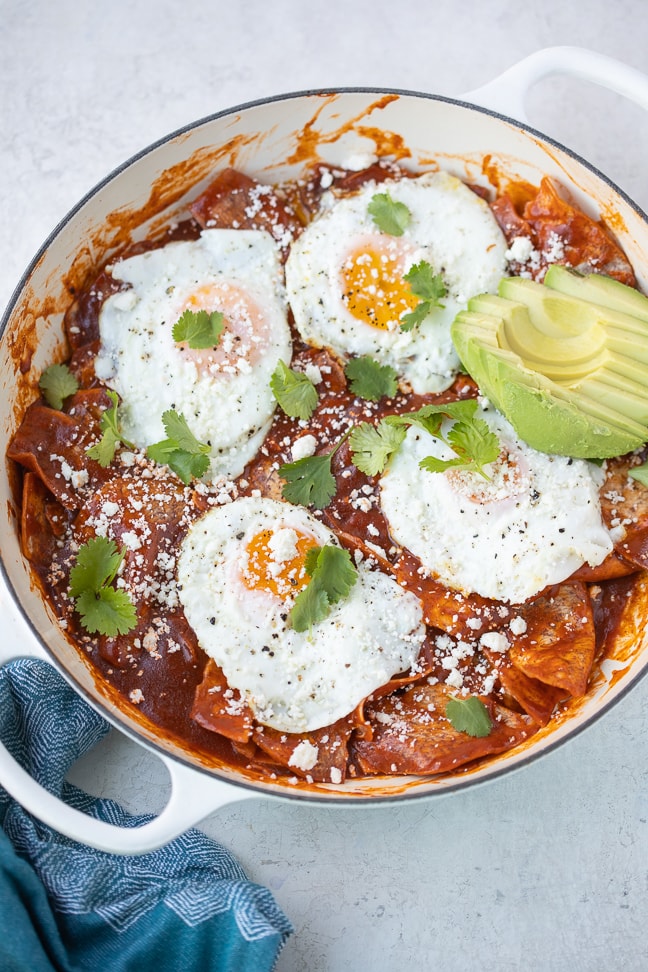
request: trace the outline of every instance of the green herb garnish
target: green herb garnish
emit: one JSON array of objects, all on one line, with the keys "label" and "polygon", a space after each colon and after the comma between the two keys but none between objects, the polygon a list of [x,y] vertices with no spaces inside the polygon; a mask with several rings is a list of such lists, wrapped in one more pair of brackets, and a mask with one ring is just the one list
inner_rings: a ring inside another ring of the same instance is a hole
[{"label": "green herb garnish", "polygon": [[310,548],[305,557],[305,569],[311,578],[308,585],[298,594],[288,617],[289,624],[295,631],[302,632],[310,629],[313,625],[322,620],[329,614],[331,607],[347,596],[357,579],[357,571],[347,550],[333,545]]},{"label": "green herb garnish", "polygon": [[353,394],[366,400],[377,401],[384,397],[393,397],[398,389],[397,372],[390,366],[381,364],[370,356],[367,355],[350,359],[347,363],[344,370]]},{"label": "green herb garnish", "polygon": [[292,503],[321,509],[327,507],[336,492],[336,482],[331,470],[332,458],[351,433],[350,429],[336,444],[330,453],[303,458],[280,466],[278,472],[285,482],[282,492],[283,498]]},{"label": "green herb garnish", "polygon": [[186,341],[190,349],[195,350],[213,348],[217,346],[224,328],[223,313],[218,311],[208,312],[204,310],[194,311],[186,309],[175,324],[172,332],[174,341],[179,342]]},{"label": "green herb garnish", "polygon": [[370,476],[377,475],[383,472],[393,454],[398,450],[404,439],[407,431],[405,426],[394,424],[390,416],[380,421],[376,426],[366,422],[360,424],[352,430],[349,440],[353,463],[362,472]]},{"label": "green herb garnish", "polygon": [[[488,479],[484,466],[498,458],[500,445],[497,435],[491,431],[485,421],[474,416],[479,404],[473,398],[436,405],[432,404],[424,406],[416,412],[387,416],[374,426],[369,423],[362,423],[351,430],[349,442],[354,465],[367,475],[377,475],[383,472],[391,459],[404,440],[407,426],[417,426],[441,441],[455,453],[455,458],[443,460],[430,456],[420,460],[420,467],[431,472],[442,472],[450,468],[473,470]],[[442,425],[447,418],[455,421],[447,435],[441,434]]]},{"label": "green herb garnish", "polygon": [[419,303],[413,311],[403,315],[400,320],[402,330],[409,331],[422,323],[434,307],[443,307],[441,300],[447,293],[447,289],[441,274],[435,274],[430,264],[424,260],[412,266],[403,279],[409,283],[413,295],[419,298]]},{"label": "green herb garnish", "polygon": [[104,468],[110,465],[114,457],[116,450],[120,443],[134,449],[134,445],[122,437],[119,425],[118,408],[119,400],[117,395],[113,390],[108,390],[107,394],[112,403],[111,407],[105,409],[101,417],[100,426],[102,437],[97,443],[86,450],[88,457],[94,459]]},{"label": "green herb garnish", "polygon": [[453,697],[446,703],[445,715],[455,729],[471,736],[481,738],[489,735],[492,728],[492,721],[488,709],[481,699],[475,696],[470,696],[464,699]]},{"label": "green herb garnish", "polygon": [[110,637],[127,633],[136,626],[137,618],[135,607],[126,591],[114,588],[112,584],[125,555],[125,550],[119,551],[114,541],[100,536],[89,541],[79,549],[75,565],[70,572],[69,590],[85,629],[90,633],[98,633]]},{"label": "green herb garnish", "polygon": [[318,403],[318,393],[312,381],[304,374],[291,369],[280,359],[271,377],[270,386],[276,400],[286,415],[304,420],[309,419]]},{"label": "green herb garnish", "polygon": [[430,472],[443,472],[451,468],[476,472],[485,479],[490,478],[483,467],[496,460],[500,452],[500,443],[496,434],[492,432],[484,420],[474,418],[469,420],[456,422],[445,437],[437,433],[438,437],[455,453],[456,459],[442,460],[432,456],[426,457],[420,461],[420,468]]},{"label": "green herb garnish", "polygon": [[74,394],[79,388],[78,381],[67,365],[63,364],[52,364],[42,372],[39,382],[39,387],[48,405],[58,410],[62,409],[64,400]]},{"label": "green herb garnish", "polygon": [[162,420],[168,438],[148,446],[147,455],[153,461],[168,465],[187,486],[193,477],[200,478],[208,470],[210,446],[198,441],[189,428],[183,415],[173,410],[168,410],[163,413]]},{"label": "green herb garnish", "polygon": [[393,200],[388,192],[374,194],[368,205],[367,210],[373,221],[383,232],[393,236],[401,236],[411,221],[411,212],[404,203]]},{"label": "green herb garnish", "polygon": [[[484,467],[498,458],[501,448],[499,439],[484,420],[474,417],[479,403],[474,399],[468,399],[437,405],[426,405],[416,412],[397,416],[389,416],[389,421],[394,424],[417,425],[441,441],[455,454],[455,458],[444,460],[431,456],[426,457],[419,462],[420,468],[430,472],[443,472],[451,468],[476,472],[484,478],[489,479]],[[442,426],[445,418],[454,419],[455,423],[446,435],[442,434]]]}]

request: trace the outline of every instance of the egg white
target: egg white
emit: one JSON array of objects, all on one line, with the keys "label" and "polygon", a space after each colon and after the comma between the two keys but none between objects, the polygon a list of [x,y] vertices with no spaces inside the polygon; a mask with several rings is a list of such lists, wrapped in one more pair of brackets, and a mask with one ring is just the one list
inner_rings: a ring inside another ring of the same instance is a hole
[{"label": "egg white", "polygon": [[280,597],[266,590],[252,590],[241,580],[249,542],[263,530],[270,530],[279,547],[285,530],[312,536],[316,545],[339,544],[333,533],[315,519],[306,509],[266,498],[242,498],[225,506],[212,508],[193,524],[183,542],[178,561],[179,596],[187,618],[205,652],[222,668],[230,686],[240,692],[260,723],[288,733],[306,732],[326,726],[353,711],[359,702],[398,673],[410,669],[417,659],[425,634],[420,603],[414,595],[402,589],[393,579],[360,563],[357,580],[347,597],[332,608],[329,615],[309,632],[298,632],[290,627],[288,615],[295,597]]},{"label": "egg white", "polygon": [[446,445],[420,428],[410,427],[402,446],[380,481],[380,502],[395,541],[417,556],[429,573],[451,589],[520,604],[549,585],[563,581],[585,562],[593,566],[602,562],[614,545],[601,517],[599,490],[605,476],[600,467],[583,460],[539,453],[517,439],[511,425],[495,410],[487,406],[476,413],[498,436],[503,449],[499,459],[488,467],[489,481],[472,471],[429,472],[420,468],[419,461],[429,455],[445,460],[457,457]]},{"label": "egg white", "polygon": [[[459,360],[450,337],[450,325],[457,312],[465,307],[469,298],[477,293],[494,292],[506,268],[506,242],[486,202],[455,177],[443,171],[379,184],[369,183],[356,194],[336,199],[330,197],[328,207],[308,226],[292,246],[286,266],[287,293],[297,327],[304,339],[312,344],[331,347],[342,356],[367,354],[392,367],[417,393],[436,392],[449,387],[459,369]],[[419,261],[427,261],[435,273],[441,273],[447,288],[442,307],[435,307],[423,323],[411,331],[402,331],[398,310],[386,330],[376,328],[355,317],[343,300],[341,270],[350,253],[373,246],[387,246],[402,257],[404,274]],[[412,215],[410,223],[400,238],[380,232],[367,209],[376,193],[388,193],[393,200],[405,204]]]},{"label": "egg white", "polygon": [[[120,415],[124,437],[142,449],[166,437],[161,414],[172,408],[183,415],[197,440],[211,444],[209,478],[238,476],[256,453],[268,429],[276,404],[268,383],[279,359],[290,362],[291,346],[279,249],[268,233],[258,231],[206,229],[196,241],[175,242],[114,263],[111,276],[131,286],[104,302],[99,321],[101,344],[95,363],[96,373],[123,399]],[[239,334],[225,328],[215,353],[201,352],[202,362],[173,340],[172,329],[193,294],[216,295],[216,305],[206,309],[222,309],[218,301],[229,300],[240,323]]]}]

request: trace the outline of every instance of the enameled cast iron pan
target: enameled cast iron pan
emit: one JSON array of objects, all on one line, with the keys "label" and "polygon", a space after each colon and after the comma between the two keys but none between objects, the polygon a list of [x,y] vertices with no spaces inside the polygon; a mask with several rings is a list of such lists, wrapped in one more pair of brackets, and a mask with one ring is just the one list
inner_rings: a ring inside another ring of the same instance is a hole
[{"label": "enameled cast iron pan", "polygon": [[[557,179],[586,214],[606,220],[633,265],[640,288],[648,292],[648,221],[639,208],[592,166],[524,123],[524,98],[532,84],[548,74],[564,72],[614,89],[648,109],[648,77],[609,58],[575,48],[559,47],[537,52],[485,87],[458,100],[402,91],[352,89],[296,93],[245,105],[192,124],[148,148],[116,170],[83,199],[51,234],[20,282],[3,319],[0,349],[2,455],[28,403],[36,397],[36,384],[43,368],[62,357],[64,311],[69,301],[69,285],[82,282],[89,271],[122,245],[151,235],[198,195],[220,167],[233,166],[267,183],[297,176],[308,162],[319,160],[340,165],[352,155],[392,155],[414,170],[437,165],[472,183],[485,184],[484,159],[508,176],[537,184],[543,174]],[[200,761],[115,706],[49,612],[21,554],[11,476],[4,463],[0,476],[2,581],[0,595],[6,656],[44,657],[112,723],[163,758],[172,779],[171,799],[158,818],[138,830],[122,830],[73,810],[39,787],[0,746],[0,779],[4,787],[33,814],[67,836],[116,853],[138,853],[158,847],[223,804],[258,796],[334,804],[373,805],[442,794],[487,780],[525,764],[579,732],[624,695],[648,669],[648,594],[639,593],[616,654],[593,679],[587,696],[569,718],[534,735],[528,743],[456,776],[349,780],[342,785],[298,786],[279,781],[259,782],[232,768],[201,766]]]}]

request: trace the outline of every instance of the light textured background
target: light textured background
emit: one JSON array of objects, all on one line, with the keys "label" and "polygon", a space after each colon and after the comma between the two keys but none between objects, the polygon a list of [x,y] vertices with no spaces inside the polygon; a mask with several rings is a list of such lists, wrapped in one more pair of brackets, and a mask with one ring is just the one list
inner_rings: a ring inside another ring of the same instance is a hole
[{"label": "light textured background", "polygon": [[[452,797],[371,810],[320,809],[253,800],[219,809],[203,826],[236,854],[251,878],[269,886],[297,930],[280,957],[276,972],[396,972],[411,968],[513,972],[594,972],[616,968],[637,972],[648,969],[648,681],[583,735],[514,775]],[[590,47],[648,72],[648,18],[644,0],[557,2],[378,0],[332,0],[319,5],[287,0],[201,0],[88,3],[69,0],[0,1],[0,304],[4,307],[29,260],[59,219],[113,167],[168,132],[215,111],[270,94],[346,84],[406,88],[453,96],[481,85],[530,52],[556,43]],[[644,208],[648,210],[648,126],[645,113],[624,99],[581,82],[557,77],[540,83],[528,99],[532,123],[595,163]],[[167,792],[166,773],[155,758],[114,733],[93,758],[75,769],[74,779],[93,791],[117,797],[132,810],[159,809]]]}]

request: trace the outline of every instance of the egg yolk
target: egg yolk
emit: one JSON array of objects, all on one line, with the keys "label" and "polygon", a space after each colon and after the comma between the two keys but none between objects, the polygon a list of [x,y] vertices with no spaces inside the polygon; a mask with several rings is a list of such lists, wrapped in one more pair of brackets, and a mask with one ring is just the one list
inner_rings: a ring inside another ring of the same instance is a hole
[{"label": "egg yolk", "polygon": [[290,528],[283,528],[277,531],[263,530],[253,536],[246,546],[245,567],[242,572],[242,578],[245,586],[252,590],[268,592],[280,597],[298,593],[308,585],[310,578],[305,569],[305,558],[308,550],[318,545],[312,536],[298,532]]},{"label": "egg yolk", "polygon": [[185,310],[196,312],[203,310],[209,313],[216,311],[222,313],[224,327],[214,348],[200,349],[191,349],[186,341],[178,342],[178,348],[194,361],[199,373],[215,376],[220,372],[230,374],[235,371],[248,370],[261,360],[269,344],[270,331],[268,322],[262,310],[248,293],[236,285],[226,282],[204,284],[185,295],[176,311],[175,321],[180,318]]},{"label": "egg yolk", "polygon": [[392,241],[384,243],[379,239],[373,238],[349,254],[342,268],[342,290],[343,300],[349,311],[354,317],[364,323],[381,330],[392,329],[397,326],[403,314],[410,312],[418,305],[418,299],[412,292],[409,284],[404,279],[406,254],[401,246]]}]

